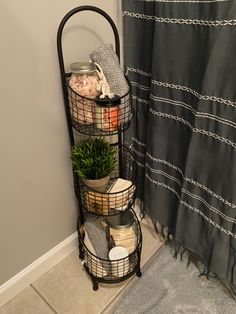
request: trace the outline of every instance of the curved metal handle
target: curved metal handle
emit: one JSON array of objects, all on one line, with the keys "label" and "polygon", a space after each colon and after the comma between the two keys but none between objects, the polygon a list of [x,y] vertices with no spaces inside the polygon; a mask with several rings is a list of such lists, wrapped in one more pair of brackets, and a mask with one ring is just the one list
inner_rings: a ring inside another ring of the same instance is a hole
[{"label": "curved metal handle", "polygon": [[97,13],[103,16],[109,23],[113,31],[115,39],[115,47],[116,53],[120,61],[120,45],[119,36],[117,28],[115,24],[109,15],[104,11],[99,8],[92,6],[81,6],[73,9],[66,14],[62,20],[59,26],[57,34],[57,47],[59,62],[61,73],[62,78],[64,78],[65,74],[65,70],[63,53],[62,48],[62,33],[65,25],[68,20],[75,14],[82,11],[92,11]]}]

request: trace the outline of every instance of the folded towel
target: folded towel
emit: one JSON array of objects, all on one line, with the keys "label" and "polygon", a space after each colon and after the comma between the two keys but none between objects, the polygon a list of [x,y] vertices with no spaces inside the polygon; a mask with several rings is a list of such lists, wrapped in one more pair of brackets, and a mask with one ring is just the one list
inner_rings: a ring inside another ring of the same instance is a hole
[{"label": "folded towel", "polygon": [[110,207],[115,209],[118,210],[125,210],[132,199],[133,195],[135,191],[135,185],[133,185],[131,181],[120,178],[117,178],[113,185],[109,188],[108,193],[113,193],[109,195],[109,201]]},{"label": "folded towel", "polygon": [[106,238],[106,233],[104,229],[101,224],[101,220],[99,217],[98,219],[91,221],[86,221],[85,224],[85,230],[92,245],[94,249],[95,253],[99,258],[108,259],[108,244]]},{"label": "folded towel", "polygon": [[102,68],[104,75],[105,73],[106,78],[111,90],[114,94],[119,96],[121,97],[125,95],[128,91],[129,87],[124,76],[123,71],[120,66],[118,57],[114,51],[112,46],[111,44],[107,44],[100,47],[93,51],[90,55],[90,57],[92,61],[97,63]]}]

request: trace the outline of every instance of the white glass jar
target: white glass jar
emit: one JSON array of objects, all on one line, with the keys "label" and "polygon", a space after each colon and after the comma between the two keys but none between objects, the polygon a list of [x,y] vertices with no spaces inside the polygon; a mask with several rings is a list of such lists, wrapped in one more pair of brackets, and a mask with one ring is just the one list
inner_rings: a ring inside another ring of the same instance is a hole
[{"label": "white glass jar", "polygon": [[78,62],[70,65],[72,73],[69,82],[70,87],[76,94],[72,98],[73,103],[72,104],[72,109],[73,107],[72,113],[73,117],[76,122],[86,124],[90,124],[94,122],[95,108],[95,103],[91,100],[82,97],[85,97],[93,99],[99,96],[101,92],[100,84],[100,80],[98,76],[95,63],[90,62]]},{"label": "white glass jar", "polygon": [[99,81],[100,81],[97,73],[96,66],[94,63],[90,62],[79,62],[75,63],[72,63],[70,67],[72,72],[69,84],[74,91],[80,95],[83,96],[90,98],[96,98],[100,93],[100,86]]}]

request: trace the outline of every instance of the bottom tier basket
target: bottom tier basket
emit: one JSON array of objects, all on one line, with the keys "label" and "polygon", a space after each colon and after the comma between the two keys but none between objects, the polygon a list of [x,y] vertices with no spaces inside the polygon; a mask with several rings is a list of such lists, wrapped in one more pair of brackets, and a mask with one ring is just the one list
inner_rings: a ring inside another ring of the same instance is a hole
[{"label": "bottom tier basket", "polygon": [[[134,220],[132,227],[135,231],[135,244],[132,249],[129,243],[129,255],[120,259],[109,260],[108,253],[112,246],[116,244],[111,245],[105,231],[107,227],[104,217],[100,217],[90,214],[86,215],[86,219],[85,224],[81,227],[78,226],[79,242],[82,262],[85,269],[91,278],[93,285],[93,289],[97,291],[99,282],[107,283],[111,284],[120,282],[125,280],[135,273],[139,277],[141,276],[140,265],[140,260],[142,244],[142,236],[139,222],[133,210],[131,208],[130,212],[133,216]],[[103,230],[105,234],[102,234],[101,230]],[[88,241],[89,237],[92,241]],[[92,243],[96,245],[90,245]],[[86,235],[85,232],[85,227],[86,229]],[[98,229],[101,229],[99,232]]]}]

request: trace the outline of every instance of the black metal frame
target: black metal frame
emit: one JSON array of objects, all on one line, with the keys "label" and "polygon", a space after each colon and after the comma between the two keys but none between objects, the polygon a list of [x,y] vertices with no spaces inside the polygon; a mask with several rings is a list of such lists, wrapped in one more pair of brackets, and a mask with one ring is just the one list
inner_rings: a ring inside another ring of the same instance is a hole
[{"label": "black metal frame", "polygon": [[[87,5],[85,6],[80,6],[73,9],[66,14],[60,23],[57,34],[57,48],[60,70],[62,85],[64,100],[65,110],[68,128],[69,136],[71,147],[74,145],[74,140],[73,129],[75,129],[71,117],[70,106],[68,98],[68,90],[67,77],[69,75],[65,72],[65,68],[62,44],[62,36],[65,25],[72,16],[83,11],[91,11],[99,14],[105,18],[111,27],[115,38],[115,50],[119,60],[120,60],[120,44],[118,31],[114,22],[108,14],[99,8]],[[137,262],[132,271],[120,278],[112,279],[97,277],[90,271],[84,262],[84,267],[93,282],[93,289],[97,291],[99,282],[110,283],[116,283],[127,279],[135,273],[139,277],[141,276],[140,265],[142,242],[142,236],[140,226],[137,218],[134,213],[136,223],[139,231],[138,243],[135,251],[129,255],[136,254],[137,256]],[[84,230],[83,228],[85,219],[80,183],[78,178],[73,169],[74,189],[78,202],[79,210],[79,214],[77,222],[78,237],[79,243],[79,256],[83,261],[86,253],[93,254],[86,247],[83,241],[84,237]],[[118,134],[118,142],[112,145],[119,145],[119,176],[123,178],[123,151],[124,149],[122,145],[123,141],[122,131],[124,131],[122,128],[115,133]]]}]

